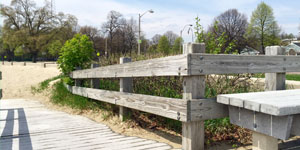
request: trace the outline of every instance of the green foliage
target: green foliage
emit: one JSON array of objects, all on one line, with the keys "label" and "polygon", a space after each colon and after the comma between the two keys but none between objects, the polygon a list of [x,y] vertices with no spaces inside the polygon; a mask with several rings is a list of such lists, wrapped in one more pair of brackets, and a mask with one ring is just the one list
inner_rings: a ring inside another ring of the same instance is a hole
[{"label": "green foliage", "polygon": [[182,52],[181,47],[181,46],[183,43],[183,39],[180,37],[179,37],[175,39],[174,44],[172,48],[172,53],[175,54],[180,54]]},{"label": "green foliage", "polygon": [[62,48],[61,51],[58,61],[59,67],[65,75],[67,75],[72,71],[76,69],[76,67],[79,67],[83,69],[89,68],[90,66],[93,54],[94,51],[92,42],[89,39],[86,35],[84,35],[76,34],[73,39],[67,41]]},{"label": "green foliage", "polygon": [[37,87],[31,87],[31,91],[34,93],[40,93],[45,90],[49,87],[49,83],[52,81],[63,78],[64,76],[62,75],[58,75],[60,76],[56,76],[52,78],[45,80],[40,83],[39,83]]},{"label": "green foliage", "polygon": [[264,54],[264,48],[267,46],[280,44],[279,36],[280,30],[274,17],[272,8],[262,1],[252,13],[251,20],[248,28],[247,35],[249,39],[249,37],[253,37],[259,39],[260,43],[259,43]]},{"label": "green foliage", "polygon": [[[286,80],[300,81],[300,75],[298,74],[286,74]],[[265,74],[255,74],[254,77],[259,78],[265,78]]]},{"label": "green foliage", "polygon": [[196,22],[195,31],[196,38],[196,42],[199,43],[204,43],[205,42],[204,31],[204,30],[201,24],[200,23],[200,18],[198,17],[195,18]]},{"label": "green foliage", "polygon": [[38,56],[41,52],[45,52],[47,48],[52,41],[59,40],[64,41],[71,38],[74,34],[73,29],[77,24],[77,20],[74,16],[61,13],[58,14],[52,13],[51,8],[47,0],[43,6],[37,6],[33,0],[13,0],[10,6],[0,5],[0,16],[4,18],[3,33],[3,40],[6,45],[5,51],[8,55],[10,60],[12,56],[13,58],[14,51],[18,46],[22,45],[26,51],[23,51],[31,57],[33,62],[36,62]]},{"label": "green foliage", "polygon": [[100,110],[98,109],[105,110],[109,110],[109,113],[105,113],[105,116],[108,117],[112,115],[114,110],[113,106],[108,104],[97,101],[92,100],[87,98],[71,94],[64,86],[62,81],[58,82],[59,83],[54,84],[54,87],[52,91],[51,97],[51,101],[56,104],[58,104],[64,106],[69,106],[72,108],[77,109],[82,111],[85,110]]},{"label": "green foliage", "polygon": [[14,52],[14,55],[17,56],[23,56],[24,55],[24,51],[22,47],[20,46],[16,48]]},{"label": "green foliage", "polygon": [[200,23],[200,20],[197,16],[196,21],[196,28],[195,26],[196,31],[195,34],[197,38],[196,41],[199,42],[204,42],[206,46],[206,53],[215,54],[219,54],[223,53],[228,54],[237,54],[238,52],[238,50],[234,49],[235,45],[235,41],[234,40],[230,42],[227,44],[225,43],[228,43],[227,37],[224,31],[220,36],[215,33],[218,33],[218,22],[215,22],[214,25],[214,31],[216,32],[208,32],[205,36],[204,33],[203,28]]},{"label": "green foliage", "polygon": [[49,45],[48,50],[50,55],[54,57],[58,57],[61,49],[63,45],[62,44],[59,40],[56,40],[54,41]]},{"label": "green foliage", "polygon": [[167,37],[166,36],[162,36],[159,41],[157,48],[157,51],[166,55],[168,55],[170,52],[170,44]]},{"label": "green foliage", "polygon": [[286,77],[287,81],[288,80],[300,81],[300,75],[298,74],[287,74]]}]

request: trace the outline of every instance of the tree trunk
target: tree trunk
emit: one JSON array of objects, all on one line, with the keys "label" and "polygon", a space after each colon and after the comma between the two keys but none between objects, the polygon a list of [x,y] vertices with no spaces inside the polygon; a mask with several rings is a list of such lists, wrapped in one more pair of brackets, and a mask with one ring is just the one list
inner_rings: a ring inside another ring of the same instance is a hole
[{"label": "tree trunk", "polygon": [[35,52],[33,53],[32,54],[32,62],[35,63],[37,62],[37,55],[39,55]]}]

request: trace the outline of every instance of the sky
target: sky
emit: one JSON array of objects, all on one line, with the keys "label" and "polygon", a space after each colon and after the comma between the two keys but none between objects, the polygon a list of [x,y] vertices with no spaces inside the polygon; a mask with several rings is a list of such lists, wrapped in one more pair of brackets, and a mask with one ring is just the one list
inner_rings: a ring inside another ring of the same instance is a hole
[{"label": "sky", "polygon": [[[228,9],[236,8],[241,13],[245,14],[248,18],[249,22],[252,13],[256,8],[258,4],[262,2],[262,0],[54,0],[55,8],[55,12],[62,12],[74,15],[78,18],[78,22],[80,26],[89,25],[100,28],[102,24],[106,21],[106,17],[109,11],[114,10],[120,12],[124,17],[128,19],[132,17],[136,20],[138,20],[138,14],[146,12],[148,10],[152,9],[155,13],[147,13],[142,17],[141,28],[147,38],[151,38],[156,34],[162,34],[169,30],[173,31],[179,35],[184,26],[187,24],[195,24],[195,17],[199,17],[201,20],[201,25],[206,29],[212,23],[213,19]],[[299,34],[298,28],[300,24],[300,0],[264,0],[264,2],[273,8],[275,18],[279,25],[285,33],[291,33],[295,35]],[[185,29],[183,36],[186,42],[190,42],[192,35],[187,33]],[[0,4],[9,5],[11,0],[1,0]],[[43,4],[44,0],[33,0],[39,5]],[[0,18],[0,25],[3,24],[3,18]]]}]

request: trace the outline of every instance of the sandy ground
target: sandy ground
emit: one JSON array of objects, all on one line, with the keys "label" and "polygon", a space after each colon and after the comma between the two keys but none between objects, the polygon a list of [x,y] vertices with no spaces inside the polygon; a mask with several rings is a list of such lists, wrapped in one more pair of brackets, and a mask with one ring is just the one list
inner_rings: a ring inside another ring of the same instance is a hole
[{"label": "sandy ground", "polygon": [[[103,112],[85,111],[81,111],[75,110],[65,107],[54,105],[49,101],[49,91],[43,94],[33,95],[31,92],[31,87],[36,86],[41,82],[52,77],[56,76],[60,74],[59,70],[55,67],[43,68],[40,66],[20,66],[16,65],[12,66],[7,65],[7,66],[0,65],[0,69],[2,72],[3,80],[2,78],[3,98],[4,99],[20,98],[25,99],[38,100],[42,102],[47,108],[52,109],[63,111],[72,114],[81,115],[89,118],[94,121],[108,125],[112,130],[118,133],[129,136],[135,136],[158,141],[166,143],[176,148],[181,148],[181,136],[171,132],[164,132],[155,130],[138,128],[134,128],[129,124],[125,122],[120,122],[118,117],[114,117],[108,120],[104,120],[103,115],[99,115]],[[231,144],[220,143],[220,144],[212,146],[206,149],[213,150],[236,149],[241,150],[245,150],[252,149],[251,146],[248,146],[236,148],[232,148]]]},{"label": "sandy ground", "polygon": [[10,66],[6,66],[0,65],[0,69],[2,72],[2,83],[3,95],[3,99],[22,98],[32,98],[31,90],[31,86],[36,85],[42,81],[43,81],[52,77],[54,77],[60,74],[60,71],[56,68],[55,67],[43,68],[39,66],[16,66],[18,65]]}]

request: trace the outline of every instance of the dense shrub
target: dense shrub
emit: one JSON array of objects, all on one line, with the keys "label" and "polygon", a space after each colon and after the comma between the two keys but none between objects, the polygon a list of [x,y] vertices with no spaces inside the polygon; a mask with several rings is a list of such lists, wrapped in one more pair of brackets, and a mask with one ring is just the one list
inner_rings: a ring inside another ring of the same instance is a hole
[{"label": "dense shrub", "polygon": [[67,41],[62,48],[60,54],[58,61],[59,67],[64,74],[67,75],[72,71],[76,69],[76,67],[80,67],[81,69],[85,69],[89,67],[91,62],[92,56],[94,51],[92,42],[89,39],[86,35],[84,35],[76,34],[72,39]]}]

